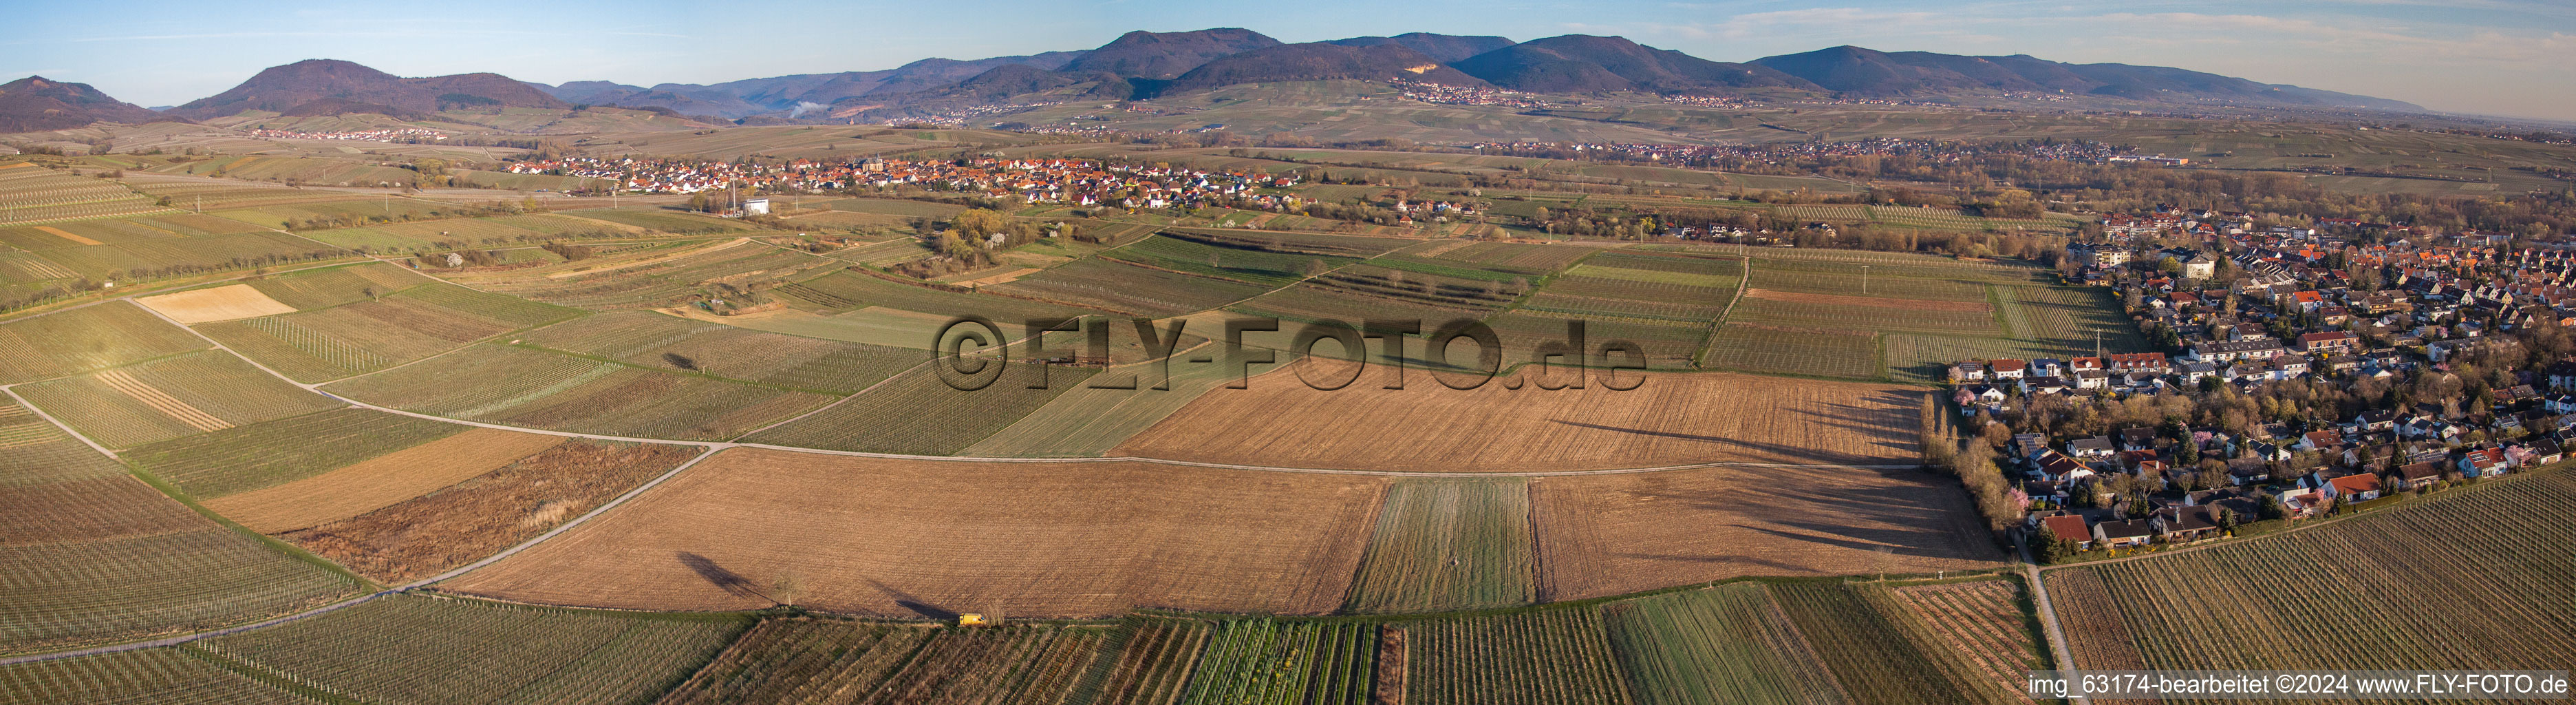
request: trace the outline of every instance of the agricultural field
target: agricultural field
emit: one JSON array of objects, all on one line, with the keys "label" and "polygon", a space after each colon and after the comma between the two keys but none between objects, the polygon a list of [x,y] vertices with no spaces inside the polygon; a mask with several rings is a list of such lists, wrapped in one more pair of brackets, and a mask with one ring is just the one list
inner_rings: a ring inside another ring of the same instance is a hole
[{"label": "agricultural field", "polygon": [[[1036,365],[1015,365],[989,386],[971,392],[952,388],[929,366],[905,372],[868,391],[807,416],[744,436],[742,442],[831,450],[918,455],[952,455],[1000,431],[1085,382],[1097,369],[1070,367],[1052,369]],[[1032,389],[1043,373],[1045,389]]]},{"label": "agricultural field", "polygon": [[[1767,583],[1744,582],[1624,601],[1607,608],[1609,627],[1633,691],[1644,704],[1709,702],[1794,703],[2028,702],[2007,688],[2023,679],[2022,667],[2003,677],[1969,667],[1981,654],[1964,650],[1968,645],[1943,639],[1938,626],[1910,609],[1900,592],[1922,588],[1890,588],[1881,584],[1822,581]],[[2009,625],[2021,631],[2021,655],[2028,656],[2028,633],[2010,602],[1979,603],[1977,612],[1953,616]]]},{"label": "agricultural field", "polygon": [[211,216],[188,214],[71,221],[50,225],[0,228],[0,244],[24,250],[46,250],[85,245],[116,244],[175,238],[259,232],[262,228]]},{"label": "agricultural field", "polygon": [[294,310],[311,310],[374,299],[413,287],[431,284],[434,280],[391,264],[372,262],[359,265],[302,270],[252,279],[243,284]]},{"label": "agricultural field", "polygon": [[14,392],[104,446],[122,448],[341,407],[343,403],[287,384],[222,351],[207,351],[157,359],[80,376],[21,386]]},{"label": "agricultural field", "polygon": [[247,269],[284,263],[334,260],[352,257],[352,253],[284,233],[254,232],[146,240],[62,248],[39,252],[40,258],[91,280],[125,280],[157,278],[177,274]]},{"label": "agricultural field", "polygon": [[1723,467],[1654,473],[1543,477],[1532,480],[1531,500],[1540,564],[1539,599],[1555,601],[1624,594],[1670,586],[1748,576],[1806,577],[1874,573],[1910,573],[1991,568],[2004,558],[1962,494],[1942,488],[1945,479],[1906,465],[1900,468],[1838,468],[1822,466]]},{"label": "agricultural field", "polygon": [[1598,609],[1589,606],[1427,620],[1403,624],[1403,702],[1425,705],[1538,704],[1568,702],[1597,703],[1630,703]]},{"label": "agricultural field", "polygon": [[2022,286],[1998,288],[2002,295],[2004,317],[2015,337],[2064,350],[2093,351],[2098,331],[2100,345],[2113,352],[2143,350],[2148,347],[2132,323],[2125,318],[2107,289],[2095,287]]},{"label": "agricultural field", "polygon": [[[2566,668],[2576,649],[2576,632],[2543,625],[2571,624],[2576,589],[2561,547],[2576,539],[2576,528],[2559,518],[2576,506],[2576,473],[2556,468],[2398,501],[2396,505],[2292,533],[2258,537],[2186,552],[2046,570],[2043,578],[2078,669],[2213,668],[2369,669],[2401,664],[2411,668],[2470,669],[2508,663],[2546,669]],[[2412,609],[2377,609],[2398,594],[2448,595],[2455,598]]]},{"label": "agricultural field", "polygon": [[2026,601],[2022,582],[2011,578],[1899,586],[1892,589],[1932,632],[1973,668],[1959,679],[1981,679],[2009,685],[2025,677],[2027,671],[2048,669],[2051,660],[2035,631],[2038,621],[2021,606]]},{"label": "agricultural field", "polygon": [[1522,309],[1591,318],[1646,319],[1707,326],[1726,314],[1741,284],[1743,272],[1739,260],[1626,253],[1604,253],[1557,277],[1520,305]]},{"label": "agricultural field", "polygon": [[1102,257],[1143,264],[1155,268],[1235,281],[1258,286],[1265,290],[1283,286],[1359,260],[1355,258],[1270,251],[1230,246],[1166,235],[1159,235],[1104,253]]},{"label": "agricultural field", "polygon": [[707,667],[659,702],[669,705],[712,703],[768,703],[787,704],[849,702],[849,694],[868,694],[868,702],[1057,704],[1068,702],[1113,635],[1110,627],[1086,625],[1009,625],[985,629],[933,628],[811,619],[771,619],[751,630]]},{"label": "agricultural field", "polygon": [[1405,479],[1392,484],[1352,588],[1347,610],[1360,613],[1417,612],[1509,607],[1534,602],[1536,571],[1527,481],[1517,477],[1491,480]]},{"label": "agricultural field", "polygon": [[603,313],[532,331],[521,338],[523,344],[677,372],[703,374],[773,386],[836,395],[852,394],[922,362],[923,356],[915,350],[770,333],[643,311]]},{"label": "agricultural field", "polygon": [[1863,332],[1910,332],[1950,335],[2001,335],[1993,309],[1986,301],[1960,302],[1888,299],[1872,296],[1798,293],[1755,288],[1749,289],[1727,317],[1728,323],[1813,330]]},{"label": "agricultural field", "polygon": [[210,210],[221,211],[291,204],[349,200],[354,194],[344,191],[294,188],[237,181],[212,181],[129,173],[125,181],[135,189],[156,199],[167,198],[172,207],[200,213]]},{"label": "agricultural field", "polygon": [[[1912,464],[1919,394],[1888,386],[1708,373],[1623,374],[1622,384],[1642,384],[1628,392],[1608,388],[1597,374],[1580,390],[1509,389],[1498,379],[1468,391],[1451,390],[1418,368],[1406,376],[1403,390],[1383,389],[1393,368],[1371,367],[1349,388],[1328,392],[1309,389],[1290,368],[1252,378],[1247,389],[1216,389],[1112,451],[1116,455],[1275,466],[1489,472],[1661,466],[1711,462]],[[1707,404],[1711,398],[1740,399],[1740,404]],[[1491,443],[1496,438],[1521,439],[1513,443]]]},{"label": "agricultural field", "polygon": [[466,247],[521,246],[552,241],[636,237],[644,232],[640,227],[562,214],[525,215],[377,224],[363,227],[306,232],[303,236],[342,247],[391,252],[452,249]]},{"label": "agricultural field", "polygon": [[252,537],[218,525],[125,473],[124,469],[15,403],[0,402],[0,504],[12,510],[0,517],[0,653],[41,652],[226,626],[309,608],[360,589],[359,581],[292,557]]},{"label": "agricultural field", "polygon": [[356,407],[345,407],[328,411],[251,424],[144,445],[120,453],[120,457],[200,499],[210,499],[298,480],[459,433],[471,427]]},{"label": "agricultural field", "polygon": [[1856,379],[1877,379],[1884,372],[1880,361],[1879,336],[1867,333],[1803,330],[1729,323],[1719,328],[1709,341],[1709,348],[1703,359],[1703,365],[1711,368],[1791,375]]},{"label": "agricultural field", "polygon": [[585,703],[602,705],[648,703],[695,672],[750,626],[749,618],[733,615],[645,615],[512,605],[406,594],[382,597],[326,615],[190,644],[233,668],[273,682],[290,682],[337,697],[366,702],[415,703]]},{"label": "agricultural field", "polygon": [[418,177],[417,172],[394,167],[368,165],[349,160],[269,156],[234,156],[190,161],[180,161],[151,169],[156,173],[222,176],[247,181],[298,182],[344,186],[375,186],[410,183]]},{"label": "agricultural field", "polygon": [[310,705],[311,700],[226,669],[192,649],[163,647],[90,656],[0,665],[0,705],[193,705],[203,703],[223,703],[241,705]]},{"label": "agricultural field", "polygon": [[1373,701],[1379,637],[1377,626],[1368,622],[1253,619],[1222,620],[1213,630],[1181,703],[1188,705],[1213,705],[1237,703],[1312,703],[1320,705],[1364,705]]},{"label": "agricultural field", "polygon": [[302,529],[374,511],[478,476],[563,443],[564,437],[485,428],[471,428],[447,437],[290,482],[206,500],[204,506],[253,531],[272,534]]},{"label": "agricultural field", "polygon": [[779,287],[776,291],[792,299],[804,301],[819,312],[838,313],[873,306],[927,314],[943,321],[952,316],[982,316],[999,323],[1022,321],[1034,318],[1060,318],[1103,313],[1095,309],[1046,303],[991,294],[968,293],[900,282],[857,271],[836,271],[822,276]]},{"label": "agricultural field", "polygon": [[652,232],[687,235],[715,234],[757,230],[757,228],[739,221],[658,208],[614,208],[568,211],[563,214],[641,228]]},{"label": "agricultural field", "polygon": [[120,183],[108,180],[85,178],[23,162],[0,162],[0,226],[34,225],[88,219],[177,212],[155,205],[151,200]]},{"label": "agricultural field", "polygon": [[[1538,345],[1568,340],[1568,321],[1583,320],[1587,347],[1596,352],[1609,341],[1620,340],[1637,343],[1643,350],[1652,369],[1689,369],[1695,366],[1698,354],[1712,334],[1712,325],[1659,319],[1614,318],[1543,312],[1525,307],[1494,316],[1484,322],[1495,331],[1504,351],[1506,366],[1534,360]],[[1558,357],[1550,362],[1551,366],[1564,366],[1571,361]],[[1527,368],[1524,373],[1536,375],[1536,368]]]},{"label": "agricultural field", "polygon": [[[1232,359],[1220,349],[1211,352],[1212,364],[1186,363],[1192,353],[1180,352],[1170,364],[1147,362],[1107,369],[1062,393],[993,434],[956,452],[963,457],[992,457],[1075,458],[1104,456],[1126,439],[1173,415],[1199,396],[1235,379],[1230,363]],[[1283,361],[1295,358],[1292,353],[1274,353],[1274,357]],[[1184,351],[1194,344],[1185,338],[1179,347]]]},{"label": "agricultural field", "polygon": [[731,448],[699,464],[611,512],[519,554],[444,584],[445,589],[512,600],[631,609],[698,610],[753,609],[786,602],[839,613],[912,619],[975,612],[1030,618],[1110,616],[1138,607],[1295,614],[1321,614],[1340,608],[1383,491],[1383,479],[1360,476],[1264,473],[1132,463],[969,462],[897,460]]},{"label": "agricultural field", "polygon": [[1437,253],[1419,252],[1425,256],[1468,263],[1486,269],[1538,276],[1554,274],[1599,251],[1595,248],[1489,242],[1476,242],[1454,247],[1444,247],[1453,243],[1443,242]]},{"label": "agricultural field", "polygon": [[429,577],[527,541],[677,467],[702,452],[697,447],[578,439],[562,442],[481,475],[370,512],[279,535],[283,540],[383,583],[396,584]]},{"label": "agricultural field", "polygon": [[442,354],[511,330],[516,327],[441,307],[416,297],[397,294],[377,300],[359,301],[323,309],[197,325],[198,331],[239,353],[300,383],[316,383],[358,375]]},{"label": "agricultural field", "polygon": [[455,281],[488,291],[560,305],[606,310],[648,308],[675,305],[707,291],[706,287],[721,283],[745,288],[767,282],[792,280],[808,270],[834,265],[834,260],[739,239],[711,246],[683,245],[677,250],[645,250],[640,257],[613,259],[600,258],[539,268],[454,276]]},{"label": "agricultural field", "polygon": [[[1159,318],[1212,309],[1259,295],[1272,286],[1180,273],[1104,258],[1086,258],[1048,269],[1032,275],[988,287],[1001,294],[1043,301],[1061,302],[1113,312]],[[1195,268],[1225,272],[1221,257],[1213,267],[1204,259]],[[1268,277],[1246,276],[1245,279],[1273,280]]]},{"label": "agricultural field", "polygon": [[411,198],[381,197],[370,198],[360,194],[343,194],[354,197],[337,200],[271,204],[209,212],[214,215],[265,228],[292,228],[316,221],[333,222],[365,222],[374,223],[461,218],[472,214],[475,209],[460,204]]},{"label": "agricultural field", "polygon": [[135,306],[120,302],[108,302],[0,324],[0,384],[15,384],[83,373],[205,348],[207,343]]},{"label": "agricultural field", "polygon": [[487,343],[469,347],[401,369],[335,382],[323,388],[328,392],[374,404],[445,417],[541,429],[620,436],[718,441],[810,411],[832,400],[828,396],[572,356],[533,348]]}]

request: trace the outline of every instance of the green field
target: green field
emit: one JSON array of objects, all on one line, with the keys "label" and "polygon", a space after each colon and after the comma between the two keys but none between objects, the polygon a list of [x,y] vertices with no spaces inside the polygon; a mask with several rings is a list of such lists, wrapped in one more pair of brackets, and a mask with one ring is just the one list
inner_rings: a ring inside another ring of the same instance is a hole
[{"label": "green field", "polygon": [[832,400],[828,396],[590,359],[519,346],[480,344],[401,369],[332,383],[326,391],[375,404],[438,416],[552,430],[609,435],[690,440],[720,440],[809,411]]},{"label": "green field", "polygon": [[140,446],[122,453],[121,457],[198,498],[208,499],[292,481],[462,432],[467,426],[354,407],[344,408],[247,425]]},{"label": "green field", "polygon": [[17,393],[89,438],[111,448],[122,448],[341,407],[341,402],[289,385],[222,351],[204,351],[16,388]]},{"label": "green field", "polygon": [[870,702],[1005,703],[1056,703],[1069,696],[1103,652],[1113,630],[1097,626],[1029,625],[979,629],[935,628],[807,619],[777,619],[764,622],[730,647],[702,672],[660,702],[670,705],[725,703],[809,703],[848,702],[835,695],[864,693],[877,697]]},{"label": "green field", "polygon": [[108,302],[0,325],[0,384],[13,384],[83,373],[207,347],[206,342],[128,302]]},{"label": "green field", "polygon": [[1536,601],[1536,567],[1527,482],[1520,479],[1475,480],[1405,479],[1390,488],[1345,609],[1361,613],[1418,612],[1507,607]]},{"label": "green field", "polygon": [[0,702],[9,705],[193,705],[203,703],[222,703],[240,705],[310,705],[311,700],[226,669],[195,651],[171,646],[76,658],[59,659],[0,666]]},{"label": "green field", "polygon": [[749,626],[750,619],[732,615],[652,615],[518,606],[451,598],[393,595],[318,617],[192,644],[237,670],[362,702],[606,704],[649,703],[696,671]]},{"label": "green field", "polygon": [[1615,604],[1606,609],[1607,623],[1631,690],[1641,705],[1712,702],[1813,703],[1823,694],[1862,703],[1958,702],[2007,702],[2009,683],[1966,666],[1976,655],[1956,649],[1889,587],[1868,584],[1810,581],[1772,584],[1744,583],[1653,596]]},{"label": "green field", "polygon": [[1567,702],[1630,703],[1597,607],[1588,606],[1421,621],[1403,624],[1407,649],[1405,702],[1426,705],[1538,704]]},{"label": "green field", "polygon": [[[1086,258],[1052,268],[1017,280],[988,287],[997,293],[1044,301],[1062,302],[1116,312],[1159,318],[1212,309],[1261,294],[1269,286],[1165,271],[1109,259]],[[1208,269],[1204,261],[1197,266]]]},{"label": "green field", "polygon": [[1704,363],[1707,367],[1754,372],[1860,379],[1875,379],[1885,372],[1880,360],[1878,336],[1872,334],[1816,331],[1729,324],[1720,327],[1710,340]]},{"label": "green field", "polygon": [[[2576,505],[2576,473],[2552,468],[2418,497],[2377,502],[2396,505],[2291,534],[2258,537],[2186,553],[2048,570],[2043,575],[2078,668],[2206,668],[2213,664],[2251,664],[2284,669],[2365,669],[2397,664],[2430,669],[2469,669],[2510,662],[2548,669],[2566,668],[2576,650],[2576,631],[2553,627],[2576,619],[2576,586],[2562,547],[2576,540],[2576,530],[2560,518]],[[2385,607],[2389,595],[2450,595],[2405,608]],[[2318,580],[2311,573],[2311,566],[2332,566],[2333,579]],[[2235,638],[2204,638],[2220,632]]]},{"label": "green field", "polygon": [[694,372],[767,385],[837,395],[851,394],[921,362],[921,354],[912,350],[763,332],[639,311],[605,313],[532,331],[523,337],[524,344],[679,372]]},{"label": "green field", "polygon": [[1322,705],[1361,705],[1370,701],[1377,655],[1378,635],[1374,625],[1356,622],[1276,621],[1265,619],[1243,619],[1220,622],[1197,665],[1189,690],[1181,701],[1186,705],[1215,705],[1237,703],[1314,703]]},{"label": "green field", "polygon": [[304,609],[358,590],[355,580],[296,559],[252,537],[218,525],[125,473],[124,469],[14,403],[0,404],[0,488],[0,544],[0,627],[0,653],[41,652],[226,626]]},{"label": "green field", "polygon": [[1032,365],[1014,365],[989,386],[973,391],[962,391],[945,384],[932,369],[916,369],[897,376],[880,386],[804,418],[742,438],[744,442],[835,450],[924,455],[952,455],[998,432],[1080,385],[1098,370],[1087,368],[1057,368],[1047,374],[1046,389],[1030,389],[1043,367]]}]

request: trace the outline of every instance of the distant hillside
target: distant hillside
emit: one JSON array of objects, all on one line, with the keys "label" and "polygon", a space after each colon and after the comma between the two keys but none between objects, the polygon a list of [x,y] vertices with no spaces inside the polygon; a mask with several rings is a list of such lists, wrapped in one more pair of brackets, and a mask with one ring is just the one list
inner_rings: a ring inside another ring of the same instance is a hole
[{"label": "distant hillside", "polygon": [[1326,43],[1346,46],[1361,47],[1394,44],[1413,50],[1442,63],[1453,62],[1513,45],[1513,40],[1497,36],[1462,36],[1414,32],[1389,37],[1369,36],[1332,40]]},{"label": "distant hillside", "polygon": [[[1518,43],[1503,37],[1410,33],[1289,45],[1245,28],[1219,28],[1182,32],[1130,31],[1094,49],[963,60],[927,57],[892,69],[786,75],[702,85],[665,83],[647,87],[603,81],[575,81],[556,86],[518,82],[489,73],[401,79],[346,61],[314,60],[270,68],[228,92],[172,109],[168,114],[200,118],[257,110],[303,115],[366,111],[421,116],[443,108],[485,106],[562,107],[578,104],[664,110],[686,115],[762,121],[953,116],[966,109],[1071,100],[1147,99],[1244,83],[1403,78],[1466,86],[1489,85],[1537,93],[1637,92],[1702,95],[1791,97],[1830,94],[1877,98],[1969,98],[2016,93],[2059,94],[2110,107],[2152,103],[2354,108],[2421,112],[2407,103],[2164,67],[2062,63],[2025,56],[1967,56],[1920,52],[1882,52],[1850,45],[1741,63],[1711,61],[1613,36],[1565,35]],[[11,114],[45,115],[65,109],[48,105]]]},{"label": "distant hillside", "polygon": [[453,107],[498,107],[567,108],[569,104],[530,85],[490,72],[419,78],[399,78],[353,62],[317,59],[268,68],[228,91],[176,107],[170,113],[196,119],[234,115],[245,111],[294,112],[301,106],[325,99],[382,106],[417,113],[427,113]]},{"label": "distant hillside", "polygon": [[1752,88],[1818,88],[1812,83],[1767,67],[1703,60],[1677,51],[1654,49],[1617,36],[1564,35],[1514,45],[1455,62],[1453,67],[1499,86],[1533,92],[1647,91],[1673,93],[1730,93]]},{"label": "distant hillside", "polygon": [[1164,90],[1184,90],[1256,82],[1350,79],[1382,80],[1392,78],[1408,78],[1455,85],[1482,85],[1486,82],[1444,65],[1430,57],[1399,44],[1391,43],[1367,46],[1349,46],[1332,43],[1311,43],[1279,46],[1248,51],[1212,60],[1178,77]]},{"label": "distant hillside", "polygon": [[1282,46],[1281,42],[1253,31],[1239,28],[1218,28],[1186,32],[1158,33],[1139,31],[1130,32],[1067,64],[1063,70],[1078,72],[1103,72],[1125,77],[1152,79],[1173,79],[1214,59],[1251,50]]},{"label": "distant hillside", "polygon": [[1028,66],[1046,70],[1056,69],[1087,52],[1073,51],[999,57],[966,61],[937,58],[919,60],[894,69],[815,74],[801,74],[733,81],[708,85],[666,83],[647,88],[602,81],[577,81],[551,87],[537,85],[559,98],[573,103],[666,108],[681,114],[735,118],[780,111],[794,111],[801,103],[828,105],[847,98],[871,94],[901,94],[941,89],[1000,66]]},{"label": "distant hillside", "polygon": [[1928,96],[1987,91],[2049,92],[2155,102],[2230,102],[2421,111],[2421,107],[2402,102],[2284,85],[2264,84],[2244,79],[2182,69],[2121,64],[2065,64],[2022,55],[1994,57],[1965,56],[1923,52],[1881,52],[1851,45],[1810,52],[1762,58],[1752,63],[1795,76],[1839,93],[1879,97]]},{"label": "distant hillside", "polygon": [[76,128],[102,121],[133,124],[163,119],[159,113],[114,99],[85,84],[56,82],[36,75],[0,85],[0,133],[30,132]]}]

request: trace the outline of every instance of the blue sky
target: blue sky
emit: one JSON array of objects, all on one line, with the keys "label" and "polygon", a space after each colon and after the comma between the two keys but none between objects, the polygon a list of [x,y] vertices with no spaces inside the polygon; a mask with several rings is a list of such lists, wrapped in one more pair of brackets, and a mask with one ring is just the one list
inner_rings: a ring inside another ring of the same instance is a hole
[{"label": "blue sky", "polygon": [[1839,45],[1976,54],[2028,54],[2052,60],[2170,65],[2255,79],[2406,100],[2438,110],[2576,120],[2576,4],[2560,0],[2134,1],[2116,3],[1712,0],[1703,2],[1495,0],[1491,1],[1223,3],[1114,0],[1107,2],[492,2],[468,1],[375,6],[371,3],[23,2],[9,9],[13,27],[0,37],[0,81],[32,74],[89,84],[131,103],[165,106],[220,92],[267,66],[309,58],[348,59],[407,77],[487,70],[541,83],[602,79],[634,84],[703,83],[774,75],[888,68],[923,57],[972,58],[1093,47],[1132,29],[1165,31],[1239,25],[1291,42],[1413,31],[1503,35],[1519,41],[1568,33],[1613,34],[1715,60],[1737,61]]}]

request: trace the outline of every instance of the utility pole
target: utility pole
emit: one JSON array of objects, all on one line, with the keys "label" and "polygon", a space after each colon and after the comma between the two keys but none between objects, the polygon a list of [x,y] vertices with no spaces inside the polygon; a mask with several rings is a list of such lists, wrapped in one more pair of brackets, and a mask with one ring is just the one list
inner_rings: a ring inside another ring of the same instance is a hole
[{"label": "utility pole", "polygon": [[1868,292],[1868,270],[1870,265],[1861,265],[1862,281],[1862,292],[1865,296]]}]

